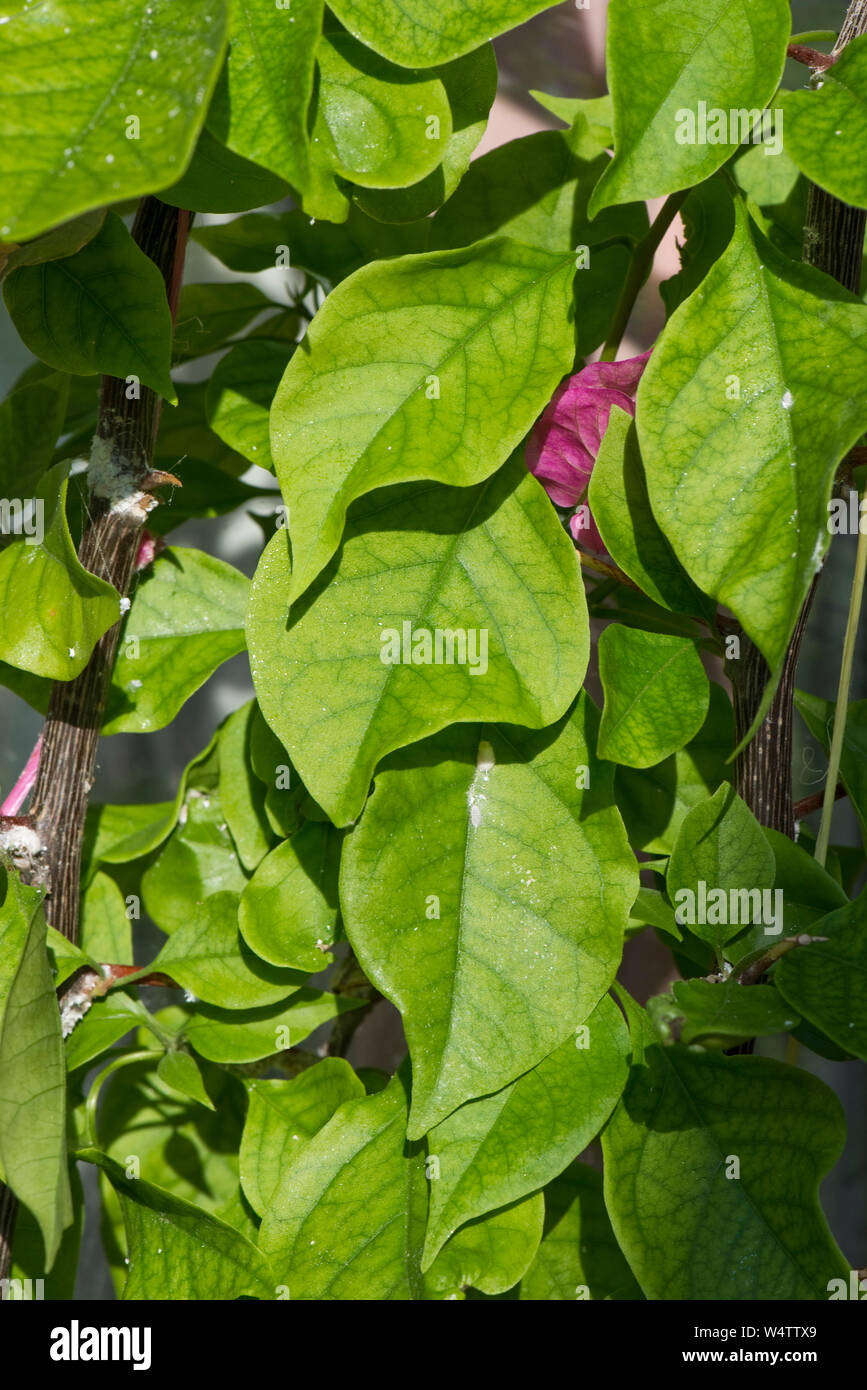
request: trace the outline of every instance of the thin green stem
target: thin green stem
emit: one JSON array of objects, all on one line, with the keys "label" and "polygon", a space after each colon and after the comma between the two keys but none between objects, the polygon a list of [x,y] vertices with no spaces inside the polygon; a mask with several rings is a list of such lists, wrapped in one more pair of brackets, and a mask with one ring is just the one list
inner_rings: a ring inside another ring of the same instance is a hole
[{"label": "thin green stem", "polygon": [[673,221],[687,195],[688,189],[669,195],[645,237],[637,246],[623,288],[612,323],[601,354],[601,361],[611,361],[615,359],[633,311],[638,295],[650,272],[657,251],[667,230]]},{"label": "thin green stem", "polygon": [[98,1147],[96,1127],[96,1108],[101,1088],[110,1075],[124,1066],[145,1060],[159,1059],[165,1054],[161,1051],[141,1049],[117,1058],[102,1070],[92,1084],[86,1100],[85,1115],[88,1136],[92,1146]]},{"label": "thin green stem", "polygon": [[858,545],[841,666],[840,676],[821,819],[815,850],[815,858],[820,865],[825,866],[830,836],[832,814],[838,780],[848,707],[854,652],[867,570],[867,533],[859,526]]}]

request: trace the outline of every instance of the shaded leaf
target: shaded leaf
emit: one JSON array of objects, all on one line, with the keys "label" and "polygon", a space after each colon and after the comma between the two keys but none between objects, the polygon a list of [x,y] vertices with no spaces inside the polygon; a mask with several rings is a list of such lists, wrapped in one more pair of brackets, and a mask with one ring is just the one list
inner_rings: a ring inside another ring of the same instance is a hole
[{"label": "shaded leaf", "polygon": [[463,1291],[470,1286],[488,1295],[498,1295],[514,1287],[529,1267],[539,1247],[544,1221],[544,1198],[540,1192],[470,1222],[448,1240],[424,1277],[425,1298],[439,1300],[463,1296]]},{"label": "shaded leaf", "polygon": [[[750,921],[761,921],[765,932],[780,933],[783,924],[765,920],[763,903],[757,911],[755,897],[773,886],[775,874],[774,854],[754,816],[728,783],[723,783],[714,795],[690,810],[682,822],[669,862],[666,878],[667,895],[675,906],[678,924],[689,926],[694,935],[720,949]],[[721,892],[725,900],[722,904],[710,901],[711,892]],[[706,921],[701,920],[703,901],[706,907]],[[708,896],[704,900],[702,884]]]},{"label": "shaded leaf", "polygon": [[72,1223],[74,1214],[68,1173],[66,1139],[66,1071],[59,1010],[45,946],[46,928],[40,891],[22,886],[13,873],[5,875],[5,898],[0,909],[0,954],[4,967],[0,1043],[0,1162],[6,1183],[36,1219],[44,1242],[48,1270],[55,1261],[64,1229]]},{"label": "shaded leaf", "polygon": [[258,1061],[300,1044],[318,1027],[333,1020],[340,1014],[359,1007],[361,1002],[350,997],[306,988],[295,989],[288,1001],[263,1008],[224,1010],[199,1003],[184,1029],[190,1043],[203,1058],[222,1064],[240,1064]]},{"label": "shaded leaf", "polygon": [[304,189],[308,173],[307,111],[313,90],[315,53],[322,22],[323,0],[294,0],[291,6],[276,6],[272,0],[241,0],[233,6],[229,27],[230,48],[226,65],[216,90],[207,117],[210,130],[234,152],[273,171],[296,188]]},{"label": "shaded leaf", "polygon": [[133,240],[120,218],[109,212],[98,234],[74,255],[12,271],[3,281],[4,302],[20,336],[30,350],[53,368],[79,375],[101,373],[124,379],[132,374],[172,403],[177,399],[169,373],[171,357],[171,318],[161,272]]},{"label": "shaded leaf", "polygon": [[599,756],[632,767],[649,768],[687,744],[703,725],[709,708],[709,683],[694,643],[686,639],[613,624],[601,632],[598,645],[600,678],[605,694],[598,748]]},{"label": "shaded leaf", "polygon": [[129,1249],[128,1274],[122,1297],[127,1300],[164,1298],[169,1289],[173,1300],[225,1300],[244,1296],[271,1299],[277,1294],[266,1258],[235,1229],[203,1209],[156,1186],[142,1178],[129,1180],[120,1164],[95,1149],[83,1149],[79,1157],[100,1167],[107,1175],[120,1200]]},{"label": "shaded leaf", "polygon": [[864,919],[867,902],[863,896],[814,925],[812,934],[831,938],[790,952],[777,965],[773,978],[781,993],[809,1021],[847,1053],[867,1061],[867,936]]},{"label": "shaded leaf", "polygon": [[522,1301],[562,1301],[579,1299],[623,1301],[640,1300],[643,1296],[614,1237],[603,1199],[601,1174],[583,1163],[575,1162],[545,1189],[545,1223],[542,1241],[533,1263],[521,1280],[520,1297]]},{"label": "shaded leaf", "polygon": [[643,1016],[630,1023],[638,1053],[626,1091],[603,1135],[605,1202],[617,1240],[647,1298],[728,1301],[826,1299],[829,1278],[847,1274],[848,1264],[834,1244],[818,1202],[818,1183],[841,1154],[846,1131],[842,1108],[833,1093],[813,1076],[763,1057],[726,1056],[675,1046],[661,1048]]}]

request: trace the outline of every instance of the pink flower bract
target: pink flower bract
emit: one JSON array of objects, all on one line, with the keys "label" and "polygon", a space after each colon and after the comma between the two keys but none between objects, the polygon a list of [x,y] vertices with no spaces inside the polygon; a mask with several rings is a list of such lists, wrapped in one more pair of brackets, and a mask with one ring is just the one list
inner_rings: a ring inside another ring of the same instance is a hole
[{"label": "pink flower bract", "polygon": [[[650,355],[649,351],[636,357],[615,362],[603,361],[592,363],[562,382],[534,428],[527,444],[526,456],[529,469],[540,481],[554,503],[564,507],[576,507],[586,490],[609,420],[611,408],[615,404],[634,417],[636,390]],[[574,538],[592,550],[604,553],[605,546],[592,518],[587,525],[578,514],[570,517],[570,529]]]}]

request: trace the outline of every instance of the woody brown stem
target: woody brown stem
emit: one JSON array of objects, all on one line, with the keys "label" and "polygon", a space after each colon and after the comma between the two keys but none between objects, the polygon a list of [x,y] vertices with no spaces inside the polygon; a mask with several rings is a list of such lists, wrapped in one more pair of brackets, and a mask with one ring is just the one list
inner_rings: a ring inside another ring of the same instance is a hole
[{"label": "woody brown stem", "polygon": [[[801,643],[817,585],[818,575],[811,587],[797,623],[784,662],[779,687],[767,715],[753,739],[737,760],[737,789],[761,823],[794,837],[791,764],[795,674]],[[855,294],[860,293],[861,261],[867,221],[866,211],[848,206],[814,184],[809,184],[802,260],[831,276]],[[741,661],[728,664],[734,691],[736,740],[739,745],[746,736],[756,716],[770,674],[766,661],[749,638],[743,633]],[[853,0],[832,55],[835,59],[848,42],[867,31],[867,0]]]},{"label": "woody brown stem", "polygon": [[[45,910],[48,921],[73,943],[78,934],[81,851],[87,805],[94,778],[96,752],[119,634],[120,618],[98,642],[85,669],[74,681],[54,683],[42,737],[41,755],[28,823],[38,834],[41,847],[21,876],[46,888]],[[137,555],[142,525],[155,501],[147,490],[162,400],[146,386],[130,393],[125,380],[104,376],[102,383],[90,478],[91,488],[79,558],[84,568],[113,585],[121,597],[126,596]],[[161,271],[173,320],[176,312],[191,214],[147,197],[140,203],[132,230],[133,239]],[[0,1279],[8,1275],[17,1204],[11,1193],[0,1183]]]}]

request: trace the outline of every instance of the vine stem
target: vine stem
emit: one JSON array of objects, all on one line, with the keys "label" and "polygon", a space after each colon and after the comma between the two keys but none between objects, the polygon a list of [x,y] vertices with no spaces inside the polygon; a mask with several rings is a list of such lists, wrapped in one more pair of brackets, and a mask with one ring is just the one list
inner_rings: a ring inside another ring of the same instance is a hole
[{"label": "vine stem", "polygon": [[120,1069],[126,1066],[144,1061],[160,1060],[164,1052],[150,1049],[140,1049],[117,1058],[108,1063],[94,1080],[89,1091],[85,1106],[85,1118],[88,1137],[93,1147],[98,1147],[96,1124],[96,1108],[103,1084]]},{"label": "vine stem", "polygon": [[[753,738],[737,758],[737,789],[760,823],[794,838],[794,813],[792,791],[792,738],[795,674],[801,644],[819,579],[817,574],[802,608],[783,663],[779,686],[767,713]],[[815,184],[809,182],[802,260],[829,275],[856,295],[860,293],[861,268],[867,213],[843,203]],[[764,657],[745,632],[741,634],[741,659],[726,662],[726,673],[731,679],[734,697],[736,746],[740,746],[752,726],[771,673]],[[867,32],[867,0],[852,0],[832,54],[836,58],[850,41]],[[831,796],[836,783],[830,780]]]},{"label": "vine stem", "polygon": [[[53,684],[29,814],[23,821],[37,833],[40,847],[22,871],[22,879],[46,888],[45,911],[47,920],[74,944],[78,934],[81,850],[89,795],[94,779],[97,747],[120,632],[120,618],[98,642],[84,670],[72,681]],[[158,503],[151,493],[171,476],[151,470],[162,400],[146,386],[130,398],[126,381],[103,375],[89,477],[90,489],[79,555],[83,567],[112,584],[122,598],[127,596],[148,511]],[[174,324],[192,215],[148,195],[140,202],[132,228],[133,240],[161,271],[172,320]],[[18,1204],[11,1190],[0,1181],[0,1280],[8,1276]]]},{"label": "vine stem", "polygon": [[647,234],[637,246],[618,303],[611,326],[600,356],[601,361],[611,361],[615,360],[639,294],[651,270],[656,253],[668,229],[681,207],[689,191],[685,189],[670,195],[654,220]]},{"label": "vine stem", "polygon": [[815,860],[824,867],[829,843],[833,808],[839,773],[848,707],[855,645],[861,611],[867,568],[867,533],[860,525],[854,573],[841,664],[840,676],[821,819],[815,850]]}]

